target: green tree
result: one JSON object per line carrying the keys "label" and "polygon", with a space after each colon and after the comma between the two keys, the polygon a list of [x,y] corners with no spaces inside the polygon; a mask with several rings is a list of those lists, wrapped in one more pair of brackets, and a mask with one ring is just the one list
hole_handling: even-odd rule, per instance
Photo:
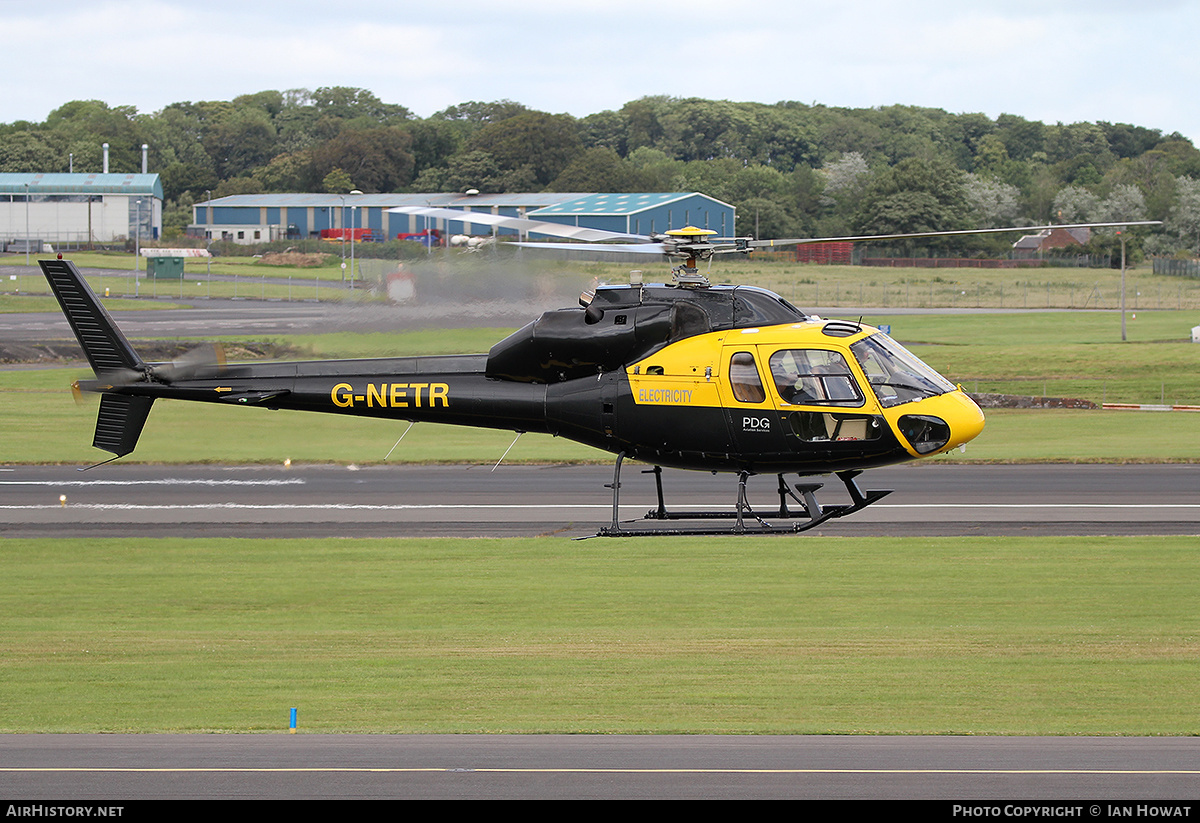
{"label": "green tree", "polygon": [[498,122],[530,111],[527,107],[519,103],[507,99],[491,102],[471,101],[448,107],[429,118],[470,124],[476,127]]}
{"label": "green tree", "polygon": [[472,188],[485,193],[508,192],[528,192],[539,185],[534,178],[533,169],[528,166],[521,166],[514,169],[503,169],[487,151],[469,151],[464,154],[450,158],[449,167],[440,179],[442,191],[463,192]]}
{"label": "green tree", "polygon": [[738,235],[760,238],[777,238],[792,237],[799,233],[793,230],[794,221],[785,206],[776,199],[765,197],[749,197],[735,204],[737,224],[735,230]]}
{"label": "green tree", "polygon": [[1023,189],[1027,189],[1032,179],[1032,170],[1030,160],[1015,160],[1010,157],[1003,139],[996,133],[983,136],[976,145],[976,151],[973,161],[974,173]]}
{"label": "green tree", "polygon": [[336,137],[318,145],[310,151],[315,175],[322,178],[334,169],[342,169],[355,181],[359,189],[369,192],[383,192],[398,191],[411,181],[414,161],[410,150],[412,137],[401,127],[383,127],[363,130],[346,128]]}
{"label": "green tree", "polygon": [[1181,177],[1176,180],[1177,196],[1176,201],[1166,221],[1166,233],[1177,241],[1174,247],[1187,249],[1194,253],[1200,253],[1200,180],[1188,177]]}
{"label": "green tree", "polygon": [[212,116],[203,131],[202,143],[213,161],[218,176],[228,178],[247,174],[255,167],[267,163],[275,154],[275,129],[270,117],[265,111],[256,107],[234,107],[231,103],[215,107],[211,112]]}
{"label": "green tree", "polygon": [[1146,219],[1146,206],[1144,197],[1140,189],[1136,185],[1128,184],[1121,184],[1114,187],[1107,197],[1101,202],[1097,217],[1100,222],[1118,222],[1124,220],[1137,221]]}
{"label": "green tree", "polygon": [[193,207],[196,201],[189,192],[185,191],[179,198],[167,200],[163,208],[162,220],[163,228],[163,235],[164,239],[177,238],[184,236],[187,226],[191,224],[193,216]]}
{"label": "green tree", "polygon": [[688,186],[685,172],[686,164],[672,159],[660,150],[644,146],[631,151],[627,159],[638,173],[645,191],[656,192],[676,192],[685,190]]}
{"label": "green tree", "polygon": [[197,194],[216,188],[219,181],[212,169],[179,162],[174,162],[164,167],[159,173],[166,200],[182,199],[185,194],[189,194],[194,199]]}
{"label": "green tree", "polygon": [[61,150],[51,144],[52,137],[34,131],[11,133],[0,137],[0,172],[17,173],[42,173],[63,171],[60,161]]}
{"label": "green tree", "polygon": [[321,176],[317,172],[311,153],[307,151],[298,151],[276,156],[267,165],[256,168],[252,176],[263,185],[264,190],[271,192],[304,192],[313,190],[321,184]]}
{"label": "green tree", "polygon": [[945,161],[922,158],[910,158],[875,175],[863,196],[853,221],[855,232],[863,234],[886,234],[952,230],[966,228],[967,202],[965,194],[963,173]]}
{"label": "green tree", "polygon": [[1016,115],[1002,114],[997,118],[995,134],[1003,143],[1009,158],[1018,161],[1031,160],[1035,154],[1045,151],[1045,124],[1037,121],[1029,121]]}
{"label": "green tree", "polygon": [[446,121],[430,118],[426,120],[414,121],[406,127],[412,137],[410,151],[413,157],[413,175],[419,175],[427,169],[439,168],[444,170],[450,158],[460,150],[463,142],[461,134],[454,124]]}
{"label": "green tree", "polygon": [[1116,158],[1109,146],[1108,139],[1101,127],[1092,123],[1077,123],[1068,125],[1058,124],[1047,129],[1045,145],[1049,162],[1055,165],[1058,176],[1065,182],[1080,185],[1088,185],[1099,183],[1105,172],[1115,163]]}
{"label": "green tree", "polygon": [[843,214],[848,214],[855,209],[871,177],[871,171],[864,157],[856,152],[847,152],[836,160],[826,164],[821,171],[824,180],[822,204],[833,208]]}
{"label": "green tree", "polygon": [[584,151],[568,164],[566,168],[546,188],[550,191],[573,192],[616,192],[640,190],[641,178],[634,166],[619,156],[615,150],[607,147],[594,147]]}
{"label": "green tree", "polygon": [[1190,177],[1200,179],[1200,153],[1190,141],[1178,135],[1171,135],[1156,147],[1155,151],[1160,152],[1167,169],[1174,175]]}
{"label": "green tree", "polygon": [[240,176],[221,181],[213,191],[211,196],[215,199],[228,196],[248,194],[258,194],[263,193],[263,187],[260,182],[251,177]]}
{"label": "green tree", "polygon": [[195,197],[215,187],[219,181],[214,163],[202,144],[206,126],[198,111],[186,108],[191,105],[169,106],[143,122],[149,134],[150,170],[160,172],[166,200],[177,199],[183,192],[188,191]]}
{"label": "green tree", "polygon": [[1063,188],[1055,197],[1053,203],[1053,214],[1055,222],[1066,223],[1095,222],[1100,219],[1101,207],[1101,200],[1097,195],[1082,186],[1071,185]]}
{"label": "green tree", "polygon": [[1135,158],[1123,158],[1109,170],[1103,181],[1105,189],[1110,191],[1117,185],[1136,185],[1141,191],[1145,199],[1146,213],[1151,219],[1164,219],[1174,202],[1176,186],[1175,176],[1170,173],[1163,152],[1153,149]]}
{"label": "green tree", "polygon": [[673,98],[662,96],[647,96],[625,104],[620,111],[628,124],[626,148],[629,153],[643,147],[663,149],[662,145],[665,132],[661,121],[665,116],[674,102]]}
{"label": "green tree", "polygon": [[70,101],[47,115],[45,127],[48,131],[70,143],[109,144],[109,159],[110,171],[116,173],[135,173],[141,170],[141,146],[148,141],[149,134],[132,106],[110,107],[100,100]]}
{"label": "green tree", "polygon": [[1141,127],[1120,123],[1114,124],[1101,121],[1096,123],[1105,135],[1110,149],[1117,158],[1133,158],[1153,149],[1162,141],[1162,134],[1160,130]]}
{"label": "green tree", "polygon": [[798,102],[760,108],[751,122],[751,131],[746,142],[748,153],[746,160],[774,167],[785,173],[803,167],[811,168],[819,163],[819,153],[808,116],[807,108]]}
{"label": "green tree", "polygon": [[335,168],[328,172],[323,179],[322,182],[325,192],[343,194],[348,192],[354,189],[353,180],[347,172],[339,168]]}
{"label": "green tree", "polygon": [[450,126],[457,143],[461,145],[484,126],[502,121],[530,111],[525,105],[509,100],[501,100],[489,102],[470,101],[449,107],[431,116],[427,122]]}
{"label": "green tree", "polygon": [[488,152],[476,150],[452,157],[449,161],[447,170],[442,177],[440,190],[460,192],[473,189],[486,193],[498,193],[506,190],[504,172],[494,158]]}
{"label": "green tree", "polygon": [[628,153],[628,135],[629,127],[628,120],[623,113],[608,110],[586,116],[579,121],[580,137],[584,148],[609,148],[621,157]]}
{"label": "green tree", "polygon": [[547,185],[560,174],[582,149],[575,120],[569,115],[552,115],[540,112],[526,112],[483,126],[467,143],[468,151],[482,151],[490,154],[502,171],[526,174],[520,170],[526,168],[532,172],[532,179],[538,187]]}
{"label": "green tree", "polygon": [[670,109],[659,116],[662,137],[659,147],[675,158],[687,161],[732,158],[746,160],[748,153],[745,137],[751,128],[751,117],[739,105],[726,101],[714,101],[693,98],[674,102]]}
{"label": "green tree", "polygon": [[403,106],[395,104],[385,104],[369,90],[350,87],[334,86],[317,88],[311,95],[312,104],[321,116],[335,118],[344,121],[351,121],[362,118],[368,125],[394,125],[403,123],[411,118],[411,113]]}
{"label": "green tree", "polygon": [[1016,187],[992,178],[967,175],[964,184],[964,191],[974,227],[983,228],[998,228],[1016,225],[1019,215],[1019,205],[1020,191]]}
{"label": "green tree", "polygon": [[284,96],[282,92],[270,90],[235,97],[232,102],[234,106],[240,108],[247,107],[260,109],[273,118],[277,117],[284,109]]}
{"label": "green tree", "polygon": [[870,162],[882,154],[885,138],[881,129],[874,123],[860,119],[843,110],[826,111],[818,130],[816,140],[822,158],[836,158],[848,153],[859,153]]}

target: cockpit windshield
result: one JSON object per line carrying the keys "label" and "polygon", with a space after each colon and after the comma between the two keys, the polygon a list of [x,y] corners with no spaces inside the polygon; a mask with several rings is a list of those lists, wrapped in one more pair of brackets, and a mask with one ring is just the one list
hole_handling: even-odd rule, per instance
{"label": "cockpit windshield", "polygon": [[885,334],[878,333],[850,345],[851,349],[866,375],[882,407],[889,407],[942,394],[954,390],[955,386]]}

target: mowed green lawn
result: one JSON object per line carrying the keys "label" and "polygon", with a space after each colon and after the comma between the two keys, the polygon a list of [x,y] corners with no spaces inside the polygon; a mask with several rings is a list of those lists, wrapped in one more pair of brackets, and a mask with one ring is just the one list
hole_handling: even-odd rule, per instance
{"label": "mowed green lawn", "polygon": [[1200,560],[1193,538],[1073,538],[871,539],[789,537],[704,539],[346,540],[4,540],[5,585],[0,588],[0,732],[282,732],[291,707],[298,707],[301,732],[858,733],[1189,735],[1200,731],[1194,707],[1200,668]]}
{"label": "mowed green lawn", "polygon": [[[301,732],[871,733],[1192,735],[1198,732],[1193,703],[1200,670],[1200,559],[1194,537],[861,539],[802,536],[734,539],[332,540],[5,540],[0,605],[0,732],[173,731],[281,732],[297,706]],[[1194,387],[1200,348],[1181,341],[1187,313],[1160,312],[1123,344],[1111,341],[1113,315],[891,318],[896,336],[957,382],[1019,381],[1124,380],[1140,402],[1156,402],[1168,375]],[[160,401],[130,461],[381,461],[405,423]],[[944,460],[1200,460],[1199,416],[1183,412],[992,411],[984,435]],[[76,407],[67,388],[78,369],[0,371],[0,461],[90,463],[108,455],[90,448],[96,401]],[[346,336],[298,339],[318,357],[485,349],[503,332]],[[418,424],[390,459],[494,462],[511,442],[512,434]],[[526,434],[508,456],[509,461],[610,460],[610,456],[557,439]]]}

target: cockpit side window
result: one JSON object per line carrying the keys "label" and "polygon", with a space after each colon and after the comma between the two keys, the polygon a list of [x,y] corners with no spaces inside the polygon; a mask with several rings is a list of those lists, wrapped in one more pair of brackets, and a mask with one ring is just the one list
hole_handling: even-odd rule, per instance
{"label": "cockpit side window", "polygon": [[845,359],[839,352],[815,349],[809,350],[788,349],[775,352],[769,359],[771,374],[780,397],[786,404],[801,405],[812,405],[863,406],[864,398]]}
{"label": "cockpit side window", "polygon": [[738,352],[731,356],[729,374],[731,387],[735,398],[740,402],[751,403],[763,403],[766,398],[765,390],[761,381],[753,355],[748,352]]}

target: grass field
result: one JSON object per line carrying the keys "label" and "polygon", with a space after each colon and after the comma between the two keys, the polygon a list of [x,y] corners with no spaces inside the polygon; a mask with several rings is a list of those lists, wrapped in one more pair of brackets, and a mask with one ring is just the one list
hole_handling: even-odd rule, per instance
{"label": "grass field", "polygon": [[[322,277],[323,286],[314,276],[306,276],[302,271],[289,278],[288,273],[276,276],[258,271],[240,272],[238,279],[231,280],[189,276],[182,280],[159,280],[146,278],[144,273],[136,279],[129,274],[93,275],[86,278],[95,292],[106,299],[106,306],[124,309],[159,309],[170,307],[161,300],[196,301],[235,298],[278,301],[339,301],[373,299],[368,291],[351,291],[343,288],[339,277]],[[7,294],[0,295],[0,311],[35,311],[57,309],[44,278],[40,273],[17,276],[16,289],[10,288]]]}
{"label": "grass field", "polygon": [[[226,257],[185,258],[185,276],[196,277],[210,273],[216,275],[251,274],[256,277],[261,276],[287,277],[292,276],[313,279],[342,280],[340,260],[331,260],[328,265],[318,267],[276,266],[262,263],[257,257]],[[135,266],[134,257],[131,253],[78,251],[64,253],[64,257],[74,262],[79,268],[102,269],[133,273]],[[25,262],[24,254],[4,256],[0,260],[4,265],[23,266]],[[36,262],[38,255],[34,255],[30,265],[30,277],[41,278]],[[147,268],[147,259],[142,257],[137,260],[137,268],[144,278]],[[339,255],[339,248],[334,245],[332,253],[335,257]]]}
{"label": "grass field", "polygon": [[805,538],[626,540],[5,540],[4,632],[0,633],[0,732],[259,732],[285,729],[289,707],[298,707],[302,732],[865,733],[1189,735],[1200,731],[1193,707],[1200,670],[1200,560],[1192,538],[914,539]]}
{"label": "grass field", "polygon": [[[810,537],[629,540],[74,540],[2,540],[4,585],[0,590],[0,732],[266,732],[286,729],[289,707],[299,708],[301,732],[797,733],[1194,735],[1200,732],[1193,707],[1200,668],[1200,560],[1193,537],[859,539]],[[938,369],[971,390],[1152,402],[1200,402],[1199,347],[1184,342],[1194,312],[1141,310],[1120,344],[1119,317],[1108,311],[984,316],[871,315]],[[125,462],[380,462],[405,423],[163,401],[156,404],[137,451]],[[989,411],[987,430],[962,453],[935,459],[972,461],[1200,461],[1199,417],[1185,412]],[[68,387],[78,368],[0,370],[0,461],[90,463],[106,456],[90,447],[96,402],[74,405]],[[286,341],[321,358],[487,350],[504,329],[375,335],[296,336]],[[392,461],[493,462],[511,442],[512,434],[420,424],[405,439]],[[508,461],[610,460],[611,456],[554,438],[525,435]],[[831,288],[815,280],[795,287]]]}

